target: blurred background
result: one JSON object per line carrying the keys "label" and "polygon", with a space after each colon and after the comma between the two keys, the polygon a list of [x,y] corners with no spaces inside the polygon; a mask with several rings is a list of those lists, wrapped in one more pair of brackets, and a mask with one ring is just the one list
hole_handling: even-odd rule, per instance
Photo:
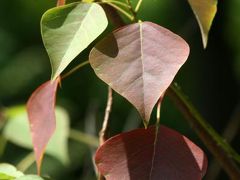
{"label": "blurred background", "polygon": [[[144,0],[138,16],[141,20],[152,21],[167,28],[183,37],[189,43],[191,50],[189,59],[176,76],[175,80],[182,88],[200,112],[217,131],[228,136],[233,147],[240,153],[240,134],[238,129],[240,118],[240,38],[239,34],[240,28],[240,0],[224,1],[219,1],[217,14],[214,20],[209,36],[209,42],[207,48],[203,50],[200,31],[196,20],[186,0]],[[38,86],[49,79],[51,74],[50,63],[42,42],[40,32],[40,20],[42,15],[46,10],[55,6],[56,2],[52,0],[3,0],[0,6],[0,117],[1,121],[0,152],[1,162],[6,162],[17,165],[28,173],[36,173],[35,164],[31,165],[31,148],[31,144],[27,134],[28,130],[24,105],[31,94]],[[92,162],[92,156],[97,146],[95,142],[103,119],[107,96],[107,86],[96,77],[90,66],[86,66],[63,81],[57,97],[57,104],[59,108],[58,130],[59,132],[54,141],[43,162],[43,174],[57,180],[88,180],[95,179],[94,168]],[[207,152],[210,165],[205,179],[229,179],[223,171],[215,172],[218,165],[211,165],[213,159],[211,155],[171,101],[166,97],[163,102],[161,116],[161,123],[178,131],[187,136]],[[137,112],[125,99],[114,93],[113,108],[110,118],[110,126],[112,135],[140,127],[144,127]],[[86,60],[91,46],[72,62],[65,72],[80,63]],[[105,33],[112,31],[110,25]],[[93,138],[89,142],[87,138]],[[155,116],[153,114],[152,122]]]}

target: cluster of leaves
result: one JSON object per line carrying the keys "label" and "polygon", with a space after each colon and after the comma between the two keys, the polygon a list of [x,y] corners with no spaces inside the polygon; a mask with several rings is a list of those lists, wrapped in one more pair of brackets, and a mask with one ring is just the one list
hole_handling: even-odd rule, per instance
{"label": "cluster of leaves", "polygon": [[[138,129],[127,133],[123,133],[108,140],[97,150],[95,162],[100,172],[107,179],[136,179],[140,177],[155,179],[160,176],[170,180],[180,176],[186,179],[200,179],[204,176],[207,165],[204,152],[184,136],[164,126],[157,128],[147,126],[154,107],[157,102],[161,103],[161,99],[178,71],[185,62],[189,54],[189,46],[182,38],[165,28],[151,22],[140,22],[134,23],[117,29],[96,44],[89,54],[89,61],[81,63],[77,68],[89,63],[98,77],[119,94],[124,97],[137,109],[143,120],[146,129]],[[51,80],[47,81],[34,91],[27,103],[27,109],[34,151],[39,175],[44,151],[55,156],[62,157],[62,161],[66,161],[64,149],[57,153],[51,150],[51,144],[47,145],[55,130],[56,126],[55,107],[56,95],[60,82],[71,73],[61,75],[67,66],[100,35],[104,32],[108,25],[108,20],[104,10],[98,3],[90,2],[77,2],[65,5],[63,1],[57,1],[60,6],[49,10],[43,15],[41,22],[41,31],[44,44],[49,56],[52,68]],[[211,24],[216,12],[217,0],[205,2],[194,0],[188,0],[197,18],[201,30],[204,47],[206,47],[208,34]],[[137,4],[134,11],[129,0],[126,4],[120,1],[101,1],[115,8],[127,16],[128,14],[123,7],[130,7],[133,19],[130,15],[130,20],[136,20],[136,14],[141,4],[141,0]],[[5,135],[12,139],[8,129],[13,127],[9,124]],[[62,140],[57,139],[56,143]]]}

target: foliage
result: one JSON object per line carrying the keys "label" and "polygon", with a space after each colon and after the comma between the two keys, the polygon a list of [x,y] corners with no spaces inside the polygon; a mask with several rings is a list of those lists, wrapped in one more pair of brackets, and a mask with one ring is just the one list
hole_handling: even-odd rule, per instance
{"label": "foliage", "polygon": [[[100,144],[95,157],[95,163],[97,167],[96,173],[99,179],[160,179],[176,179],[180,177],[184,179],[200,179],[206,174],[207,162],[205,153],[189,139],[177,132],[160,124],[160,110],[165,94],[169,95],[175,102],[180,110],[193,127],[197,134],[209,150],[217,159],[232,179],[240,177],[239,170],[234,161],[239,162],[239,156],[202,117],[185,97],[180,89],[176,88],[171,84],[179,70],[187,60],[190,51],[188,43],[173,32],[153,22],[140,20],[138,13],[144,0],[139,0],[134,3],[129,0],[104,0],[98,1],[90,0],[65,4],[65,0],[57,0],[57,6],[46,11],[43,15],[41,21],[41,32],[43,43],[49,56],[52,69],[51,78],[36,89],[32,94],[27,103],[27,110],[38,175],[40,175],[43,157],[45,152],[55,157],[64,163],[68,162],[67,147],[67,136],[89,145],[93,153],[97,144],[95,135],[92,137],[79,132],[69,131],[68,117],[64,111],[55,108],[57,93],[65,79],[84,66],[90,64],[95,73],[108,87],[108,99],[102,129],[99,134]],[[130,102],[138,110],[146,129],[135,129],[125,133],[121,133],[110,138],[109,130],[110,126],[110,113],[112,109],[112,94],[113,90]],[[26,110],[22,107],[12,114],[11,110],[5,111],[4,115],[8,120],[4,128],[3,133],[6,139],[26,148],[31,148],[30,144],[29,135],[26,131]],[[188,0],[198,22],[201,32],[204,49],[206,48],[210,29],[217,10],[217,0],[206,1],[196,0]],[[84,57],[85,51],[89,60],[78,64],[65,74],[63,73],[77,56]],[[121,27],[106,36],[104,32],[109,24]],[[156,122],[154,126],[147,127],[154,122],[150,122],[156,103]],[[18,176],[3,171],[2,175],[10,179]],[[10,167],[11,171],[18,172],[15,167]],[[104,36],[102,40],[97,40],[100,35]],[[31,175],[24,179],[34,178]],[[25,177],[20,173],[20,179]],[[15,136],[11,133],[16,130]],[[83,79],[88,82],[87,78]]]}

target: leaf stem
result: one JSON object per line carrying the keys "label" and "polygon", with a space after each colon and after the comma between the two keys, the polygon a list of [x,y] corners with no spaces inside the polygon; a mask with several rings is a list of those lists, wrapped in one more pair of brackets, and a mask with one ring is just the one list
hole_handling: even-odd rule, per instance
{"label": "leaf stem", "polygon": [[135,20],[134,19],[134,16],[131,15],[126,11],[113,3],[104,1],[102,2],[105,3],[111,6],[120,12],[124,15],[131,21]]}
{"label": "leaf stem", "polygon": [[136,6],[134,11],[135,11],[136,14],[140,8],[141,5],[143,0],[139,0]]}
{"label": "leaf stem", "polygon": [[130,0],[127,0],[128,5],[130,6],[129,10],[130,10],[133,16],[133,17],[132,21],[137,22],[137,15],[135,11],[134,12],[132,4]]}
{"label": "leaf stem", "polygon": [[65,5],[65,0],[57,0],[57,5],[55,6],[61,6]]}
{"label": "leaf stem", "polygon": [[107,140],[109,135],[108,136],[109,122],[109,117],[112,107],[112,90],[110,86],[108,86],[108,98],[106,107],[105,112],[105,114],[102,127],[101,131],[99,133],[99,137],[100,145],[101,145]]}
{"label": "leaf stem", "polygon": [[61,76],[61,80],[62,80],[69,76],[75,72],[79,69],[83,67],[84,66],[89,64],[89,61],[85,61],[76,66],[75,67],[65,74]]}
{"label": "leaf stem", "polygon": [[127,4],[120,1],[114,0],[102,0],[103,4],[104,2],[108,2],[120,5],[128,9],[130,9],[130,6]]}
{"label": "leaf stem", "polygon": [[188,99],[181,90],[176,84],[174,84],[170,86],[171,87],[167,90],[167,94],[173,101],[177,106],[181,112],[192,126],[195,131],[206,146],[209,150],[215,157],[231,178],[235,180],[240,179],[240,171],[238,167],[234,161],[240,162],[240,157],[232,148],[227,142],[222,139],[222,138],[211,126],[199,113],[196,109],[190,102]]}
{"label": "leaf stem", "polygon": [[34,152],[29,153],[27,156],[26,156],[18,163],[16,167],[17,167],[17,169],[23,172],[25,172],[35,161],[35,159]]}

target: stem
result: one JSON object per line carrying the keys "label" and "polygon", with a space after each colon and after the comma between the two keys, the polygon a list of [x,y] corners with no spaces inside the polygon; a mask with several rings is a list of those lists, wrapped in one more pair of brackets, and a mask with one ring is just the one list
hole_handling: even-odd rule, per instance
{"label": "stem", "polygon": [[168,96],[171,98],[188,121],[192,126],[195,131],[206,146],[213,155],[218,161],[232,179],[235,180],[240,179],[240,172],[238,167],[234,161],[233,160],[234,157],[237,160],[239,160],[239,156],[221,137],[207,122],[199,113],[195,108],[188,100],[181,90],[175,85],[171,85],[171,86],[167,91]]}
{"label": "stem", "polygon": [[88,62],[90,61],[83,61],[85,62],[81,63],[75,67],[65,74],[64,75],[63,74],[61,78],[62,80],[69,76],[82,67],[90,63]]}
{"label": "stem", "polygon": [[134,11],[135,11],[136,14],[140,8],[141,4],[142,4],[142,0],[139,0],[136,6]]}
{"label": "stem", "polygon": [[133,21],[135,17],[129,14],[129,13],[118,6],[110,2],[103,2],[111,6],[123,14],[131,21]]}
{"label": "stem", "polygon": [[65,5],[65,0],[58,0],[57,3],[56,7],[57,6],[61,6]]}
{"label": "stem", "polygon": [[106,106],[104,119],[101,131],[99,133],[99,137],[100,145],[102,145],[108,138],[109,121],[109,116],[111,111],[112,105],[112,90],[109,86],[108,89],[108,95],[107,106]]}
{"label": "stem", "polygon": [[[109,132],[108,134],[109,126],[109,116],[111,111],[112,105],[112,90],[109,85],[108,88],[108,95],[107,106],[106,106],[104,119],[101,131],[99,133],[99,138],[100,146],[104,144],[104,143],[109,137]],[[105,180],[105,179],[103,175],[99,173],[99,175],[98,180]]]}
{"label": "stem", "polygon": [[78,142],[86,144],[94,148],[98,148],[99,144],[98,139],[95,137],[81,132],[76,130],[71,129],[70,131],[69,138]]}
{"label": "stem", "polygon": [[115,0],[102,0],[103,3],[107,3],[108,2],[120,5],[128,9],[130,9],[130,6],[128,4]]}
{"label": "stem", "polygon": [[137,15],[135,11],[133,9],[132,4],[130,0],[127,0],[127,2],[130,7],[130,9],[129,9],[131,12],[133,16],[133,20],[132,21],[136,22],[137,20]]}
{"label": "stem", "polygon": [[35,161],[35,159],[34,152],[29,153],[27,156],[26,156],[18,163],[16,167],[17,167],[17,169],[23,172],[25,172]]}

